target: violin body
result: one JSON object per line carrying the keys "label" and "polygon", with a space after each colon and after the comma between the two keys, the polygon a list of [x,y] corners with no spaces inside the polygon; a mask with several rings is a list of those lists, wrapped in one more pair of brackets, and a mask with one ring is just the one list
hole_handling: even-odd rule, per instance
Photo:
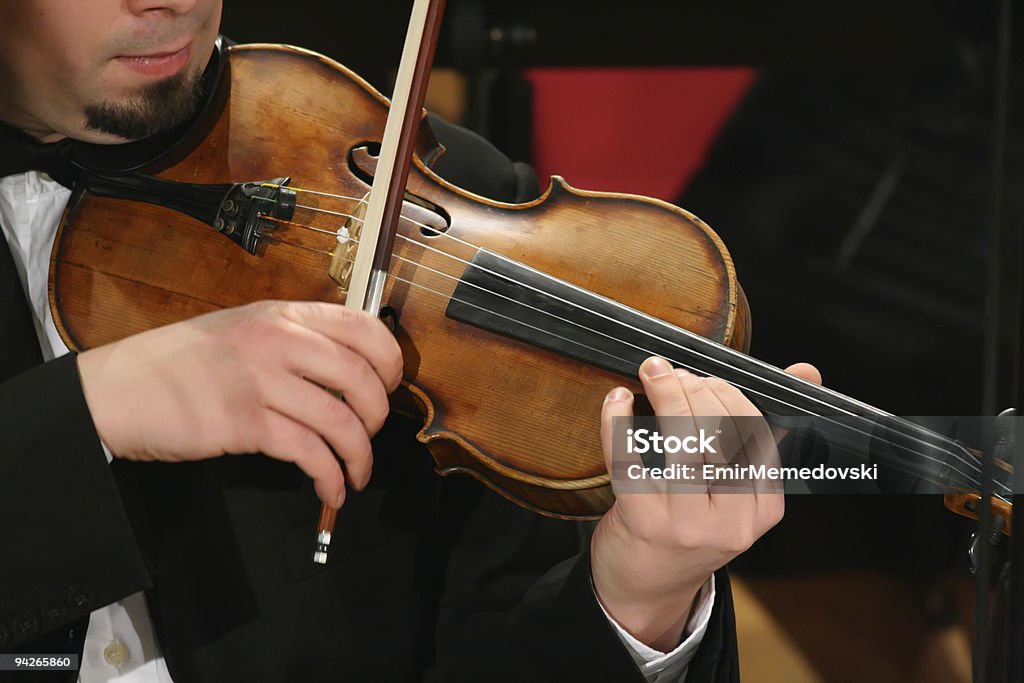
{"label": "violin body", "polygon": [[[383,301],[394,311],[395,330],[406,360],[404,384],[392,404],[415,408],[425,421],[418,438],[429,446],[440,473],[467,472],[524,507],[563,518],[593,518],[608,508],[613,500],[597,423],[606,391],[619,384],[639,392],[638,382],[606,368],[454,319],[449,306],[470,263],[484,249],[732,348],[745,351],[749,340],[748,308],[726,248],[710,227],[682,209],[649,198],[575,190],[556,177],[540,199],[521,205],[501,204],[452,186],[429,168],[443,152],[427,129],[422,128],[407,188],[407,207],[419,224],[403,220]],[[257,255],[250,254],[210,226],[171,209],[77,190],[63,218],[52,258],[51,302],[58,327],[70,349],[85,350],[158,326],[257,300],[280,299],[344,302],[345,294],[327,273],[341,245],[333,233],[349,219],[334,214],[357,214],[376,161],[369,151],[381,140],[388,101],[348,69],[320,55],[286,46],[247,45],[230,48],[217,91],[190,137],[144,173],[184,183],[234,183],[289,176],[293,187],[357,200],[300,192],[294,221],[280,221]]]}

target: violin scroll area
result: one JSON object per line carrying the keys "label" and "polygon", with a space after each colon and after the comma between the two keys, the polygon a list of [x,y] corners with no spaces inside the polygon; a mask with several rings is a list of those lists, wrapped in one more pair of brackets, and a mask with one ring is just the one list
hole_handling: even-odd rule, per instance
{"label": "violin scroll area", "polygon": [[[973,492],[959,492],[944,494],[944,504],[947,509],[955,513],[975,520],[979,519],[982,503],[982,498],[980,494]],[[992,497],[990,502],[993,518],[993,530],[995,534],[1012,535],[1012,504],[1008,501],[998,497]]]}

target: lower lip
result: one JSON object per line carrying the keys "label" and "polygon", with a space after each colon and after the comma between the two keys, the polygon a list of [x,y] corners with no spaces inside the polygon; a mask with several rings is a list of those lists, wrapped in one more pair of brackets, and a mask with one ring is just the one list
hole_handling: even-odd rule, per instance
{"label": "lower lip", "polygon": [[154,56],[132,57],[118,57],[117,61],[129,69],[144,76],[157,78],[171,76],[179,72],[187,63],[190,57],[191,43],[182,49],[172,54]]}

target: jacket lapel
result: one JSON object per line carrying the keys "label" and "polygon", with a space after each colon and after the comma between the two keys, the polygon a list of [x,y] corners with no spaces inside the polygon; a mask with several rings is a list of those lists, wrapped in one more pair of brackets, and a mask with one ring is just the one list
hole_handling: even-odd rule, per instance
{"label": "jacket lapel", "polygon": [[6,240],[0,238],[0,383],[26,370],[43,362],[34,326],[30,308]]}

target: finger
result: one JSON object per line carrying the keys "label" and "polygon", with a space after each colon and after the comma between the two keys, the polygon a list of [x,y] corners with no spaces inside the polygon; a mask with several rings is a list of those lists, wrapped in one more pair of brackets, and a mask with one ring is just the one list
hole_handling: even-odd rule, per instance
{"label": "finger", "polygon": [[657,416],[679,416],[692,415],[691,408],[686,396],[680,386],[679,380],[671,365],[665,359],[655,356],[646,359],[641,365],[639,371],[639,377],[644,387],[645,392]]}
{"label": "finger", "polygon": [[[735,426],[744,464],[757,465],[763,464],[767,467],[776,467],[782,464],[770,430],[760,413],[739,389],[715,377],[706,383],[720,402],[723,410]],[[754,480],[751,487],[751,496],[758,522],[755,532],[758,535],[781,519],[785,499],[780,487],[775,482]]]}
{"label": "finger", "polygon": [[[677,369],[676,373],[693,415],[693,423],[689,430],[691,434],[699,435],[699,427],[703,427],[706,432],[716,432],[721,437],[718,441],[720,447],[714,451],[702,449],[699,454],[695,454],[698,466],[711,465],[717,466],[729,464],[733,454],[725,452],[725,447],[734,445],[737,441],[733,424],[727,419],[727,413],[719,400],[711,390],[708,379],[697,376],[684,369]],[[705,492],[709,494],[708,503],[711,504],[710,494],[714,493],[716,484],[713,478],[706,481]]]}
{"label": "finger", "polygon": [[[808,363],[801,362],[791,365],[785,369],[785,372],[820,386],[822,383],[822,378],[820,373],[816,367]],[[788,434],[790,430],[772,425],[771,430],[778,445]]]}
{"label": "finger", "polygon": [[[720,418],[700,413],[700,406],[704,404],[701,396],[703,379],[684,368],[675,368],[674,373],[682,391],[688,407],[684,416],[678,417],[659,417],[659,422],[664,423],[666,432],[674,432],[676,436],[696,436],[699,440],[701,427],[708,433],[717,435],[720,425]],[[676,464],[692,467],[691,473],[696,480],[678,479],[669,486],[669,490],[678,493],[702,493],[701,502],[705,507],[710,504],[708,485],[703,481],[703,466],[708,462],[702,449],[695,453],[686,453],[682,451],[665,457]],[[689,397],[692,392],[694,400]],[[693,408],[696,402],[698,409]]]}
{"label": "finger", "polygon": [[285,362],[294,374],[341,393],[345,401],[357,414],[370,435],[375,434],[383,425],[389,411],[387,389],[368,361],[354,351],[315,331],[294,323],[289,331],[298,340],[286,348]]}
{"label": "finger", "polygon": [[356,489],[363,489],[369,481],[372,470],[373,459],[369,436],[361,421],[347,404],[328,392],[310,382],[287,374],[276,384],[269,407],[311,430],[321,437],[344,463],[349,483]]}
{"label": "finger", "polygon": [[747,461],[755,465],[763,463],[770,467],[778,464],[778,454],[771,432],[761,414],[738,388],[717,378],[707,380],[707,385],[720,403],[724,413],[734,425],[739,444]]}
{"label": "finger", "polygon": [[[716,383],[725,384],[716,378],[701,378],[686,372],[680,374],[680,384],[686,394],[696,418],[708,429],[717,429],[721,438],[718,442],[719,448],[714,450],[702,450],[701,454],[704,464],[720,467],[724,465],[745,464],[736,424],[731,419],[730,411],[715,391]],[[755,502],[742,495],[735,495],[735,492],[743,492],[746,488],[738,489],[732,480],[726,480],[724,484],[711,477],[707,483],[709,505],[722,510],[738,519],[755,509]]]}
{"label": "finger", "polygon": [[[684,436],[695,435],[699,433],[699,427],[710,428],[714,429],[718,427],[716,416],[720,415],[720,410],[718,404],[706,386],[704,379],[683,368],[678,368],[673,371],[686,409],[680,413],[687,418],[683,420],[675,420],[677,431],[682,431]],[[706,461],[701,457],[696,459],[696,464],[701,465]]]}
{"label": "finger", "polygon": [[339,305],[316,302],[280,302],[282,313],[291,320],[308,327],[351,349],[369,362],[390,392],[396,389],[401,382],[403,366],[401,350],[394,336],[380,320],[366,312],[349,309]]}
{"label": "finger", "polygon": [[787,367],[785,371],[790,374],[801,378],[818,385],[822,385],[822,379],[820,371],[814,366],[808,363],[800,362]]}
{"label": "finger", "polygon": [[344,474],[336,458],[321,437],[312,430],[273,410],[265,410],[264,415],[264,433],[260,443],[260,450],[268,456],[282,461],[294,463],[313,480],[316,493],[324,504],[336,509],[342,506],[346,495]]}
{"label": "finger", "polygon": [[[639,375],[649,401],[657,417],[657,429],[664,437],[673,436],[684,438],[696,433],[692,417],[694,413],[688,398],[680,385],[680,378],[685,370],[675,369],[663,358],[652,356],[641,365]],[[661,492],[672,492],[676,499],[689,503],[694,502],[687,498],[687,494],[701,494],[699,505],[706,505],[706,489],[703,485],[676,479],[654,481],[655,489]],[[669,467],[694,467],[696,472],[702,463],[701,458],[678,451],[674,453],[664,453],[664,466]]]}

